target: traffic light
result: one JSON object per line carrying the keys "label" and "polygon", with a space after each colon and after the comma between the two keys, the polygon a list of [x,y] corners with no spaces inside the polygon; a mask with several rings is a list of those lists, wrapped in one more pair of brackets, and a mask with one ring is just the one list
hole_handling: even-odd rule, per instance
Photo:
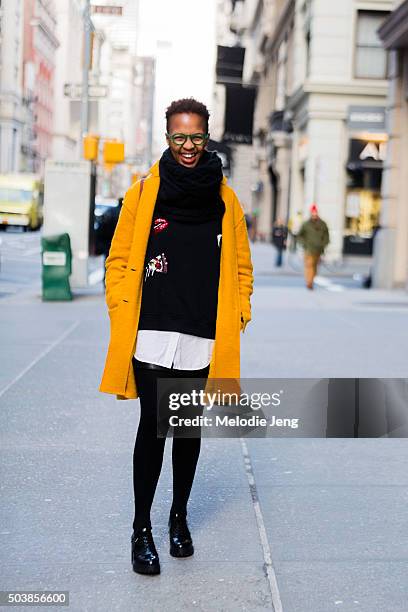
{"label": "traffic light", "polygon": [[97,160],[98,154],[99,137],[91,134],[87,134],[83,139],[83,155],[85,159],[93,161]]}
{"label": "traffic light", "polygon": [[103,156],[105,164],[114,164],[123,162],[125,157],[124,152],[124,143],[114,140],[106,140],[104,143]]}

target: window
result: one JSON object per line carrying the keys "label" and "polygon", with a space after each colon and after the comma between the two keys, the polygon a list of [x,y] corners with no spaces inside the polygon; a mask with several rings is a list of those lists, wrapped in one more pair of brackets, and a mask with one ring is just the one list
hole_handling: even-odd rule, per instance
{"label": "window", "polygon": [[[15,188],[2,187],[0,190],[0,200],[16,203],[30,202],[32,199],[32,191]],[[14,144],[17,135],[17,131],[14,127],[13,132],[13,142]]]}
{"label": "window", "polygon": [[355,66],[355,77],[360,78],[367,78],[384,79],[387,75],[387,54],[378,35],[377,31],[389,13],[381,11],[368,11],[362,10],[358,12]]}

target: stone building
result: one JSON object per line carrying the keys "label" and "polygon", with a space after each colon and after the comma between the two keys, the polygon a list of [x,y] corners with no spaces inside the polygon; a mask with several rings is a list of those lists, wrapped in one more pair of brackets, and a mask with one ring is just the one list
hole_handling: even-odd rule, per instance
{"label": "stone building", "polygon": [[29,101],[25,118],[25,132],[22,145],[22,171],[43,173],[46,157],[52,157],[54,110],[54,101],[55,56],[59,43],[56,34],[57,23],[55,4],[53,0],[24,0],[24,35],[23,58],[23,94],[25,99]]}
{"label": "stone building", "polygon": [[408,133],[408,1],[397,0],[394,4],[394,10],[383,24],[379,32],[385,48],[390,51],[389,92],[388,100],[389,132],[389,141],[388,152],[385,164],[382,194],[381,228],[376,236],[374,251],[374,285],[385,288],[398,287],[408,288]]}
{"label": "stone building", "polygon": [[3,0],[0,9],[0,173],[16,172],[20,171],[20,153],[23,137],[23,127],[24,119],[22,89],[22,64],[23,42],[23,0]]}
{"label": "stone building", "polygon": [[243,39],[246,49],[244,80],[257,81],[257,94],[254,129],[255,144],[253,152],[253,184],[261,186],[256,193],[260,232],[269,237],[272,223],[279,216],[287,220],[298,211],[307,217],[311,203],[317,203],[322,217],[329,223],[331,238],[328,255],[336,259],[344,254],[370,254],[372,250],[373,231],[378,224],[381,207],[381,187],[382,167],[386,151],[387,53],[383,48],[377,31],[392,9],[392,0],[344,0],[336,3],[325,0],[238,0],[242,5],[240,13],[244,29]]}

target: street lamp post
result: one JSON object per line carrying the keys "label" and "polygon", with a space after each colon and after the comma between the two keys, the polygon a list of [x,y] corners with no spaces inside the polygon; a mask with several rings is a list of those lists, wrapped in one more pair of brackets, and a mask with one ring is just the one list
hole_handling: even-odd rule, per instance
{"label": "street lamp post", "polygon": [[88,92],[89,74],[91,59],[91,31],[90,8],[90,0],[85,0],[85,4],[83,12],[84,34],[84,50],[83,71],[82,82],[81,105],[81,121],[80,128],[81,132],[80,136],[81,142],[84,135],[88,132],[89,114],[89,96]]}

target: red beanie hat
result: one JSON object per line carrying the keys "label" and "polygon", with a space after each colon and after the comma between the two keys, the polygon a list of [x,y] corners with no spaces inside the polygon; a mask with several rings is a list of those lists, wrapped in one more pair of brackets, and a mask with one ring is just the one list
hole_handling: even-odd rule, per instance
{"label": "red beanie hat", "polygon": [[313,213],[317,214],[318,213],[318,209],[315,203],[313,203],[310,208],[310,212]]}

